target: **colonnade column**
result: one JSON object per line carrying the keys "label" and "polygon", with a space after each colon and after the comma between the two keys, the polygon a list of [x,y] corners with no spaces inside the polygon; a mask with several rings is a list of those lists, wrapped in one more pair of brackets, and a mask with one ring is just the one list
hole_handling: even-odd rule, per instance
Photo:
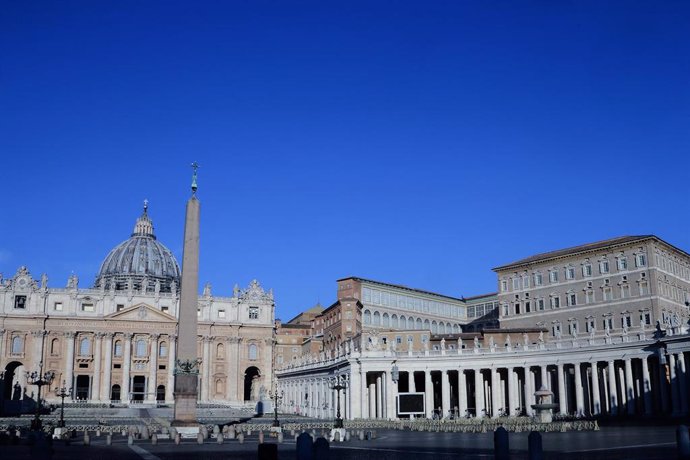
{"label": "colonnade column", "polygon": [[397,383],[392,380],[392,372],[386,372],[386,399],[387,403],[386,410],[386,415],[388,419],[396,419],[397,417],[396,405],[397,393]]}
{"label": "colonnade column", "polygon": [[580,416],[584,415],[584,398],[582,380],[581,367],[581,363],[575,363],[574,366],[575,391],[576,403],[576,415]]}
{"label": "colonnade column", "polygon": [[350,372],[350,376],[345,393],[348,394],[348,405],[349,403],[348,419],[352,419],[362,417],[361,408],[360,376],[356,369],[351,367]]}
{"label": "colonnade column", "polygon": [[680,388],[680,396],[681,410],[683,415],[687,415],[688,413],[687,381],[686,368],[684,356],[684,352],[679,352],[677,361],[678,369],[677,371]]}
{"label": "colonnade column", "polygon": [[615,362],[612,360],[608,362],[608,367],[607,371],[608,377],[608,387],[609,415],[617,415],[618,411],[618,399],[617,394],[616,379]]}
{"label": "colonnade column", "polygon": [[517,404],[515,379],[516,377],[513,367],[507,367],[507,378],[508,396],[508,400],[507,415],[511,416],[516,415],[516,410]]}
{"label": "colonnade column", "polygon": [[481,369],[474,369],[475,377],[475,403],[476,417],[480,418],[484,416],[483,412],[484,410],[484,387],[483,378],[481,374]]}
{"label": "colonnade column", "polygon": [[500,376],[497,368],[493,368],[490,370],[491,374],[491,416],[496,419],[499,415],[500,401]]}
{"label": "colonnade column", "polygon": [[642,372],[642,381],[641,390],[643,394],[644,406],[644,411],[645,415],[652,415],[652,395],[651,380],[649,370],[649,364],[646,357],[641,358]]}
{"label": "colonnade column", "polygon": [[434,407],[433,390],[433,384],[430,370],[424,371],[425,381],[425,416],[432,419]]}
{"label": "colonnade column", "polygon": [[661,413],[666,413],[668,409],[669,405],[668,383],[667,376],[666,371],[667,373],[666,365],[659,360],[659,393],[660,399]]}
{"label": "colonnade column", "polygon": [[567,399],[565,391],[564,368],[564,364],[558,362],[557,367],[558,396],[559,412],[562,416],[568,414]]}
{"label": "colonnade column", "polygon": [[384,401],[383,392],[382,377],[380,373],[376,377],[376,382],[375,386],[376,392],[376,400],[377,418],[383,418],[384,414],[383,415],[384,409]]}
{"label": "colonnade column", "polygon": [[550,378],[549,380],[547,365],[542,365],[541,367],[540,365],[541,375],[541,386],[538,390],[542,387],[547,388],[545,389],[550,389]]}
{"label": "colonnade column", "polygon": [[531,406],[534,402],[534,395],[535,389],[534,380],[534,376],[529,365],[524,368],[524,383],[525,393],[524,397],[525,405],[525,411],[526,415],[530,416],[534,415],[534,410]]}
{"label": "colonnade column", "polygon": [[458,392],[459,400],[459,415],[461,418],[464,417],[467,411],[467,404],[466,375],[463,369],[458,369],[458,384],[459,388]]}
{"label": "colonnade column", "polygon": [[[363,419],[370,418],[370,406],[368,403],[368,394],[367,377],[367,373],[362,370],[360,376],[360,380],[361,408],[362,412],[361,416]],[[361,364],[360,367],[361,370]]]}
{"label": "colonnade column", "polygon": [[125,402],[125,403],[129,403],[130,397],[130,379],[131,357],[131,342],[134,335],[130,333],[123,334],[125,338],[124,351],[124,355],[123,368],[122,379],[121,400]]}
{"label": "colonnade column", "polygon": [[160,334],[151,334],[151,349],[149,363],[149,373],[147,395],[147,401],[156,401],[157,376],[158,364],[157,360],[159,352],[158,347]]}
{"label": "colonnade column", "polygon": [[104,334],[99,332],[94,335],[94,370],[92,386],[91,393],[91,399],[95,401],[100,401],[101,371],[101,366],[102,358],[101,354],[102,346],[102,339]]}
{"label": "colonnade column", "polygon": [[[66,332],[65,336],[67,343],[67,350],[65,366],[65,380],[67,387],[75,388],[74,381],[74,372],[75,342],[76,332]],[[75,390],[72,393],[71,399],[74,399],[75,395]]]}
{"label": "colonnade column", "polygon": [[598,369],[598,365],[597,361],[593,361],[591,365],[592,395],[592,415],[600,415],[602,412],[600,394],[599,380]]}
{"label": "colonnade column", "polygon": [[103,350],[104,359],[103,374],[103,382],[101,390],[101,400],[110,401],[111,396],[110,391],[112,367],[112,351],[113,333],[104,333],[105,341],[105,346]]}
{"label": "colonnade column", "polygon": [[368,399],[369,403],[368,408],[369,406],[369,418],[372,419],[377,417],[376,406],[376,385],[374,381],[368,385],[369,391],[369,397]]}
{"label": "colonnade column", "polygon": [[672,414],[676,415],[679,414],[680,406],[680,390],[677,377],[676,366],[676,361],[674,353],[669,353],[668,357],[668,361],[670,374],[670,380],[672,392],[671,396],[671,400]]}
{"label": "colonnade column", "polygon": [[414,377],[414,371],[410,371],[409,373],[408,371],[408,384],[409,392],[416,392],[416,387]]}
{"label": "colonnade column", "polygon": [[633,376],[632,366],[632,362],[631,358],[626,358],[624,362],[625,366],[625,387],[626,397],[627,411],[628,415],[634,415],[635,411],[635,400]]}
{"label": "colonnade column", "polygon": [[450,412],[450,384],[449,371],[444,369],[441,373],[442,407],[441,412],[441,418],[444,418],[448,416]]}

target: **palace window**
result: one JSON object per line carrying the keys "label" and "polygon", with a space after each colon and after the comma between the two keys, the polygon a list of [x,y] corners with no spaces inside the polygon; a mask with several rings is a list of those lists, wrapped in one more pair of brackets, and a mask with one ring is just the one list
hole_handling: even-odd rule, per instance
{"label": "palace window", "polygon": [[602,289],[603,295],[603,299],[604,301],[608,301],[612,300],[612,291],[610,287],[606,287]]}
{"label": "palace window", "polygon": [[646,256],[645,254],[637,254],[636,257],[636,266],[639,267],[643,267],[647,265]]}
{"label": "palace window", "polygon": [[603,260],[599,262],[599,269],[601,274],[609,273],[609,264],[608,260]]}
{"label": "palace window", "polygon": [[554,296],[550,297],[550,305],[552,309],[555,308],[560,308],[560,298],[557,296]]}
{"label": "palace window", "polygon": [[225,353],[224,346],[222,343],[218,343],[216,349],[216,358],[219,359],[224,359]]}
{"label": "palace window", "polygon": [[519,290],[520,288],[520,279],[517,277],[516,277],[512,279],[512,282],[513,290]]}
{"label": "palace window", "polygon": [[605,330],[608,326],[608,329],[613,329],[613,318],[609,316],[610,317],[605,317],[602,324]]}
{"label": "palace window", "polygon": [[586,324],[586,332],[591,333],[589,332],[595,331],[595,322],[594,318],[588,318]]}
{"label": "palace window", "polygon": [[595,301],[595,295],[593,290],[590,290],[586,291],[586,302],[587,304],[594,303]]}
{"label": "palace window", "polygon": [[632,327],[632,322],[631,317],[629,314],[625,314],[621,319],[621,325],[623,328],[628,327],[628,328]]}
{"label": "palace window", "polygon": [[623,257],[619,257],[617,261],[617,267],[619,271],[622,271],[627,270],[627,258]]}
{"label": "palace window", "polygon": [[578,322],[576,321],[572,321],[570,322],[569,323],[569,334],[575,336],[578,332]]}
{"label": "palace window", "polygon": [[254,344],[249,344],[248,349],[248,359],[251,360],[256,360],[257,358],[258,353],[258,349],[256,345]]}
{"label": "palace window", "polygon": [[60,346],[59,339],[55,338],[51,340],[50,353],[52,355],[58,355],[60,350]]}
{"label": "palace window", "polygon": [[226,317],[226,313],[224,309],[220,309],[219,311],[218,309],[218,318],[224,318]]}
{"label": "palace window", "polygon": [[166,342],[161,342],[159,345],[159,354],[158,352],[159,357],[167,357],[168,353],[168,349],[167,344]]}
{"label": "palace window", "polygon": [[24,341],[22,337],[18,336],[14,336],[12,339],[11,346],[11,353],[14,354],[19,354],[23,353],[24,349]]}
{"label": "palace window", "polygon": [[558,272],[555,270],[549,272],[549,278],[552,283],[558,282]]}
{"label": "palace window", "polygon": [[541,286],[543,283],[543,275],[540,273],[535,273],[534,276],[534,282],[535,286]]}
{"label": "palace window", "polygon": [[571,267],[567,267],[566,270],[566,278],[570,280],[574,279],[575,277],[575,268]]}
{"label": "palace window", "polygon": [[640,296],[648,295],[649,293],[649,289],[647,281],[643,281],[639,283]]}
{"label": "palace window", "polygon": [[249,319],[259,319],[259,308],[255,306],[250,306],[249,309]]}
{"label": "palace window", "polygon": [[140,339],[136,341],[135,354],[135,356],[139,357],[143,357],[146,356],[146,344],[145,340],[141,339]]}
{"label": "palace window", "polygon": [[567,302],[568,306],[576,306],[577,304],[577,295],[574,293],[569,293],[567,296]]}
{"label": "palace window", "polygon": [[119,340],[115,342],[114,347],[113,353],[115,357],[121,357],[123,354],[123,346],[121,341]]}
{"label": "palace window", "polygon": [[625,284],[621,286],[621,298],[629,298],[630,296],[630,289],[628,285],[626,284]]}
{"label": "palace window", "polygon": [[85,312],[91,312],[95,311],[94,305],[91,303],[82,303],[81,306],[81,310]]}
{"label": "palace window", "polygon": [[505,280],[501,280],[501,291],[503,292],[507,291],[507,281]]}
{"label": "palace window", "polygon": [[645,311],[641,313],[640,318],[641,324],[647,325],[651,325],[651,316],[650,312],[646,311]]}
{"label": "palace window", "polygon": [[522,279],[522,284],[524,289],[526,289],[530,287],[529,277],[527,276],[523,276]]}
{"label": "palace window", "polygon": [[61,302],[55,302],[54,305],[54,310],[57,311],[63,311],[63,303]]}
{"label": "palace window", "polygon": [[592,275],[592,265],[590,264],[584,264],[582,268],[582,272],[584,277],[591,277]]}
{"label": "palace window", "polygon": [[89,356],[90,354],[90,340],[87,338],[83,338],[80,342],[79,355],[82,356]]}

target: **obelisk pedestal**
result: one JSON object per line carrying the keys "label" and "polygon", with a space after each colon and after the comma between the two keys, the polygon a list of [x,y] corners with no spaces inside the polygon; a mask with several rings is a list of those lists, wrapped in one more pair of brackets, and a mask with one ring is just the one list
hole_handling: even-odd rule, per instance
{"label": "obelisk pedestal", "polygon": [[[199,252],[199,234],[200,204],[195,195],[196,189],[196,164],[192,164],[195,170],[192,187],[193,195],[187,202],[185,223],[183,257],[182,274],[178,326],[178,339],[175,374],[174,395],[175,402],[173,426],[180,428],[185,427],[198,429],[197,409],[198,389],[198,376],[200,360],[197,354],[197,319]],[[193,433],[184,433],[190,435]]]}

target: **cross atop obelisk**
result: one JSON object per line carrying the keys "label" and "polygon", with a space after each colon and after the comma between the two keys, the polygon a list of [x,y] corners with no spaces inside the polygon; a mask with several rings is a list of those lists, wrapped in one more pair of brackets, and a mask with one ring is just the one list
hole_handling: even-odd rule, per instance
{"label": "cross atop obelisk", "polygon": [[200,204],[196,197],[198,165],[195,161],[192,165],[193,170],[192,187],[192,195],[187,202],[185,224],[182,275],[178,322],[178,342],[176,360],[174,394],[175,402],[173,426],[198,426],[197,415],[196,411],[198,391],[197,383],[200,360],[197,354],[197,320],[198,288]]}

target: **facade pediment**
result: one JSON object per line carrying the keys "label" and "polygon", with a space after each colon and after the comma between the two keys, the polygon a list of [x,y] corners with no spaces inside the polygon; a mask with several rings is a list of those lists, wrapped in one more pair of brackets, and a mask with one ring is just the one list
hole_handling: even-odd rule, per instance
{"label": "facade pediment", "polygon": [[150,321],[177,322],[176,318],[149,305],[144,303],[138,304],[106,316],[103,318],[109,320],[132,321]]}

